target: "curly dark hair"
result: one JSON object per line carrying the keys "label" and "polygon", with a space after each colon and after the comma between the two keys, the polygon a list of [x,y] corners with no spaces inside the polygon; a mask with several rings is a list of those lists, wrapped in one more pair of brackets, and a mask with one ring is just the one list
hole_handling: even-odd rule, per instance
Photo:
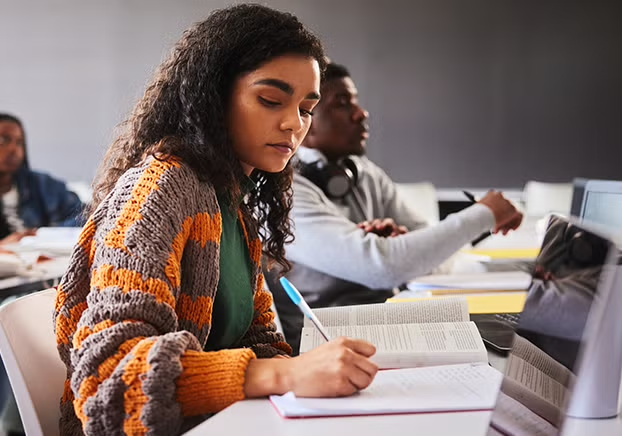
{"label": "curly dark hair", "polygon": [[[225,118],[235,79],[280,55],[292,54],[315,58],[323,72],[326,65],[322,43],[293,15],[255,4],[242,4],[214,11],[204,20],[185,31],[168,59],[161,64],[154,77],[127,120],[119,125],[121,132],[109,148],[95,179],[92,205],[88,213],[92,213],[113,188],[120,176],[148,156],[176,156],[189,165],[201,180],[208,181],[220,192],[227,192],[233,199],[241,194],[241,181],[246,177],[232,148]],[[292,206],[292,168],[290,162],[281,173],[269,173],[257,170],[253,175],[259,188],[247,196],[242,208],[243,219],[251,234],[260,236],[264,243],[264,253],[287,271],[291,267],[285,258],[284,244],[293,240],[292,224],[288,216]]]}

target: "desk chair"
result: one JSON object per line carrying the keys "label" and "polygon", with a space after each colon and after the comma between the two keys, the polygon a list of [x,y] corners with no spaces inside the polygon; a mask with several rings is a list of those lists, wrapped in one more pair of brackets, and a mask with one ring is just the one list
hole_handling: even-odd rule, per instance
{"label": "desk chair", "polygon": [[542,217],[552,212],[568,215],[571,208],[573,187],[572,183],[547,183],[535,181],[528,181],[525,185],[523,192],[523,199],[525,207],[525,215],[533,217]]}
{"label": "desk chair", "polygon": [[434,224],[439,222],[439,205],[438,198],[435,186],[429,182],[420,182],[418,183],[397,183],[396,185],[399,193],[412,207],[418,214],[430,224]]}
{"label": "desk chair", "polygon": [[0,354],[4,362],[9,380],[15,396],[26,434],[30,436],[59,435],[60,401],[66,376],[66,368],[58,355],[52,321],[52,315],[56,290],[52,288],[22,297],[0,308]]}

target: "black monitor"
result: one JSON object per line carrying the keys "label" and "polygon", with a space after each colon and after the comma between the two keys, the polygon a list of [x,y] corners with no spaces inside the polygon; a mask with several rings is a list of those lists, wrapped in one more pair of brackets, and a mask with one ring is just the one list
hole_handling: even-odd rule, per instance
{"label": "black monitor", "polygon": [[581,209],[583,201],[585,186],[589,179],[585,178],[574,178],[572,184],[573,185],[572,198],[570,213],[572,216],[579,217],[581,212]]}

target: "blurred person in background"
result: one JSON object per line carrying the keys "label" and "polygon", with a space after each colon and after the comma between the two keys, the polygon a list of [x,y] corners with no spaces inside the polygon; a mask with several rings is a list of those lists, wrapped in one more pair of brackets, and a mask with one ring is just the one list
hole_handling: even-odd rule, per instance
{"label": "blurred person in background", "polygon": [[44,173],[31,170],[28,162],[25,133],[23,125],[19,118],[6,113],[0,113],[0,193],[2,200],[0,204],[0,244],[17,243],[22,237],[34,234],[38,227],[54,227],[58,226],[71,227],[80,225],[79,218],[83,206],[77,195],[67,189],[65,183]]}
{"label": "blurred person in background", "polygon": [[[7,113],[0,113],[0,246],[19,242],[25,236],[35,235],[37,228],[58,226],[69,227],[80,225],[80,216],[83,206],[77,195],[66,188],[65,183],[46,174],[31,170],[27,159],[25,131],[21,120],[15,116]],[[24,434],[16,404],[3,366],[0,361],[0,428],[10,435]]]}

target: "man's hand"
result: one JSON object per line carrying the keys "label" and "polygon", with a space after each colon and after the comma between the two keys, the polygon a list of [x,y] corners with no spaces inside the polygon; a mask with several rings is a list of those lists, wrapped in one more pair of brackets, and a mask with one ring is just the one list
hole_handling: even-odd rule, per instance
{"label": "man's hand", "polygon": [[373,233],[379,236],[384,237],[392,237],[407,233],[408,231],[406,227],[404,226],[397,225],[392,218],[386,218],[384,219],[375,219],[371,221],[365,221],[358,224],[357,223],[357,227],[363,229],[367,233]]}
{"label": "man's hand", "polygon": [[489,191],[478,203],[485,205],[492,211],[495,219],[495,226],[492,233],[501,232],[504,236],[511,230],[518,228],[522,221],[523,215],[503,196],[501,192],[493,191]]}

